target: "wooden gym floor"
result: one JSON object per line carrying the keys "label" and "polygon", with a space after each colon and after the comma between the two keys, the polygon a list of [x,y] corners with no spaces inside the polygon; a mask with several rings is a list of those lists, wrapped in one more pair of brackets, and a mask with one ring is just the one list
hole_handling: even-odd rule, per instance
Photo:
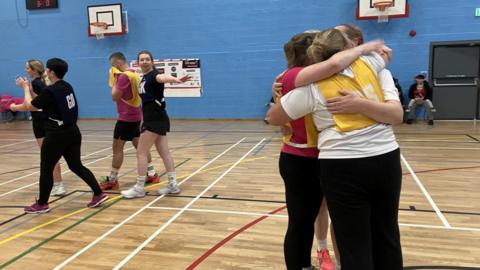
{"label": "wooden gym floor", "polygon": [[[154,191],[165,184],[163,176],[160,185],[148,187],[149,196],[132,200],[121,199],[117,194],[111,194],[111,199],[100,208],[92,209],[84,208],[91,197],[87,186],[63,166],[63,176],[69,193],[63,197],[51,197],[51,212],[43,215],[23,215],[23,207],[33,202],[38,190],[39,150],[34,140],[29,121],[0,124],[0,269],[226,269],[230,270],[259,269],[284,269],[282,243],[287,224],[283,183],[278,173],[279,135],[276,128],[264,124],[260,121],[172,121],[173,131],[169,135],[169,142],[177,168],[177,174],[183,190],[179,196],[158,197]],[[480,129],[471,122],[438,122],[432,127],[422,122],[411,125],[401,125],[395,128],[404,159],[402,164],[404,173],[400,217],[405,269],[480,269]],[[82,154],[84,162],[98,178],[109,173],[111,158],[111,142],[114,120],[80,121],[83,138]],[[121,173],[121,190],[134,184],[136,174],[136,160],[134,151],[128,143]],[[163,173],[163,164],[153,150],[157,170]]]}

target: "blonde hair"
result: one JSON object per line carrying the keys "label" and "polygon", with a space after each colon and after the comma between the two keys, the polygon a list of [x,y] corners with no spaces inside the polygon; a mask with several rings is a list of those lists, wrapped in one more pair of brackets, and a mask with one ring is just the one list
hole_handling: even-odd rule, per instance
{"label": "blonde hair", "polygon": [[50,85],[51,84],[46,73],[45,68],[43,64],[40,60],[32,59],[30,60],[28,60],[27,63],[30,69],[32,69],[41,79],[46,85]]}
{"label": "blonde hair", "polygon": [[307,51],[309,58],[316,62],[320,62],[328,59],[335,54],[345,49],[353,47],[353,43],[348,38],[342,31],[331,28],[323,31],[317,34],[314,39]]}

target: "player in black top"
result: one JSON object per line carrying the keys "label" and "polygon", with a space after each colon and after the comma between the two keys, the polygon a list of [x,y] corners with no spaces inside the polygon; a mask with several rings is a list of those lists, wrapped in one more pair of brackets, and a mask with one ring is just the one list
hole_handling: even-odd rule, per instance
{"label": "player in black top", "polygon": [[[32,98],[34,98],[46,87],[46,83],[48,79],[46,75],[44,66],[42,62],[38,60],[33,59],[27,61],[25,66],[25,70],[31,80],[31,84],[30,87]],[[42,143],[45,136],[44,122],[46,121],[45,114],[41,111],[31,111],[32,120],[32,124],[34,135],[39,146],[41,148]],[[63,184],[61,172],[60,163],[58,162],[54,168],[53,175],[54,185],[51,194],[55,196],[61,196],[66,194],[65,188]],[[21,104],[17,105],[13,104],[9,107],[13,111],[26,111],[27,109]]]}
{"label": "player in black top", "polygon": [[25,97],[24,102],[24,106],[31,111],[42,109],[47,119],[45,122],[45,137],[41,148],[40,183],[40,194],[38,200],[30,206],[25,208],[25,213],[45,213],[49,211],[48,201],[53,184],[52,174],[54,166],[59,160],[63,156],[71,171],[77,175],[89,185],[94,194],[92,199],[87,207],[96,207],[109,197],[102,192],[92,172],[84,166],[81,161],[81,134],[76,124],[78,116],[78,106],[72,86],[67,82],[62,79],[68,70],[68,65],[64,60],[57,58],[52,58],[47,61],[47,75],[52,84],[41,91],[39,95],[32,100],[32,97],[28,81],[21,77],[16,80],[17,85],[23,88]]}
{"label": "player in black top", "polygon": [[167,173],[168,181],[167,187],[161,189],[157,192],[162,195],[179,193],[180,189],[176,181],[176,176],[173,158],[170,153],[166,134],[170,131],[170,123],[169,118],[165,109],[166,105],[164,95],[164,83],[182,83],[190,80],[189,76],[178,78],[168,75],[162,74],[154,67],[152,54],[148,51],[142,51],[138,54],[137,61],[143,72],[143,77],[140,84],[139,93],[142,99],[143,121],[137,152],[138,175],[137,182],[131,189],[122,191],[122,195],[126,198],[145,197],[144,185],[145,185],[148,162],[147,158],[151,147],[155,144],[157,151],[162,159]]}

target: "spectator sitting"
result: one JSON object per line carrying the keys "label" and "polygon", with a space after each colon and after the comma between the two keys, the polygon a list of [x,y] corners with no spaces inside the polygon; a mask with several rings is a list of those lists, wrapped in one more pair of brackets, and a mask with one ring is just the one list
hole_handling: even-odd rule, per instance
{"label": "spectator sitting", "polygon": [[427,111],[428,123],[430,125],[434,125],[433,114],[435,110],[432,103],[432,90],[429,85],[427,81],[425,81],[425,75],[420,74],[415,77],[415,83],[410,86],[409,91],[409,95],[410,101],[406,110],[409,114],[408,115],[407,124],[411,124],[413,120],[415,112],[416,107],[424,105]]}

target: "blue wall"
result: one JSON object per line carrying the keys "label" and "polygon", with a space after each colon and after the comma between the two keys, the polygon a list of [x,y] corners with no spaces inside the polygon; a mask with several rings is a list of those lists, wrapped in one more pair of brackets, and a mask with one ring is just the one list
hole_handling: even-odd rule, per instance
{"label": "blue wall", "polygon": [[[265,112],[265,104],[269,99],[272,80],[285,66],[282,49],[283,44],[292,34],[313,28],[325,28],[341,23],[355,23],[361,27],[367,39],[382,38],[394,49],[394,60],[389,68],[399,79],[405,92],[412,82],[415,74],[428,69],[429,45],[430,41],[465,40],[478,39],[480,35],[480,18],[474,18],[474,8],[480,6],[480,2],[472,0],[410,0],[411,13],[409,18],[391,20],[386,24],[379,24],[375,21],[358,21],[354,20],[355,0],[336,0],[332,1],[316,0],[177,0],[173,1],[157,0],[122,0],[123,8],[128,11],[130,34],[120,37],[108,37],[102,40],[87,37],[87,5],[115,3],[120,1],[100,0],[81,1],[73,0],[59,0],[60,9],[43,11],[26,11],[24,0],[0,1],[0,93],[21,94],[14,84],[15,74],[22,74],[25,61],[31,58],[47,59],[51,57],[63,57],[70,63],[70,70],[65,79],[71,82],[76,90],[82,117],[116,117],[115,108],[111,100],[107,84],[108,56],[113,51],[123,51],[129,59],[134,58],[139,50],[150,49],[156,58],[172,58],[199,57],[202,62],[202,77],[204,92],[202,98],[171,98],[167,100],[169,113],[172,117],[191,118],[262,118]],[[417,30],[417,37],[411,38],[407,33],[412,29]]]}

